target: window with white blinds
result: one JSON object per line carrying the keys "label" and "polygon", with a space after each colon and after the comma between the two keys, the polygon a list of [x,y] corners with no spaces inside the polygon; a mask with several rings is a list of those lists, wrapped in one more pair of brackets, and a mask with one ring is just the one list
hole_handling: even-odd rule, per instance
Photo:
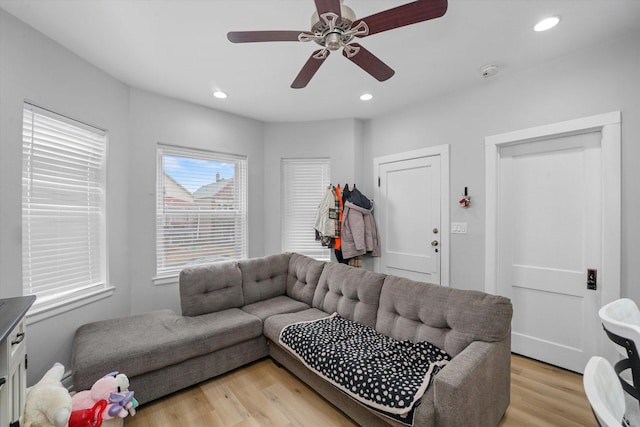
{"label": "window with white blinds", "polygon": [[330,159],[320,158],[322,159],[281,159],[281,165],[282,213],[281,238],[283,251],[294,252],[320,260],[330,261],[330,250],[315,240],[314,225],[319,206],[327,188],[330,184]]}
{"label": "window with white blinds", "polygon": [[23,295],[37,295],[36,305],[66,302],[105,288],[107,283],[105,215],[105,174],[107,139],[106,132],[26,103],[23,110],[22,226]]}
{"label": "window with white blinds", "polygon": [[156,228],[157,278],[174,276],[186,266],[225,260],[247,259],[247,157],[166,145],[158,145],[157,208]]}

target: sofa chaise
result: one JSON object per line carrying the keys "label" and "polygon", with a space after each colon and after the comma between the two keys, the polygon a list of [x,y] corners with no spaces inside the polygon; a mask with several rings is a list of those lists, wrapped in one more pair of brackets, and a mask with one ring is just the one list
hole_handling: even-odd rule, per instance
{"label": "sofa chaise", "polygon": [[345,394],[306,366],[278,341],[281,333],[288,324],[321,319],[335,313],[344,318],[370,327],[396,340],[427,341],[446,351],[453,358],[433,379],[415,410],[414,426],[496,426],[505,412],[510,402],[510,327],[513,306],[507,298],[476,291],[461,290],[358,269],[342,264],[318,261],[298,254],[285,253],[235,262],[223,262],[187,268],[181,272],[179,280],[181,315],[165,310],[91,323],[80,327],[75,334],[72,356],[73,381],[75,390],[88,389],[100,376],[117,370],[128,375],[137,400],[143,404],[268,356],[291,372],[359,424],[367,426],[399,426],[403,424],[373,411]]}

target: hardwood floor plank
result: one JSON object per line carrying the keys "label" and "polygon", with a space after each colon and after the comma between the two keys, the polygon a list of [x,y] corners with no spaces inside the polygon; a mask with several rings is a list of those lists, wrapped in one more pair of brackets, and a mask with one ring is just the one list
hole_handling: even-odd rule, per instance
{"label": "hardwood floor plank", "polygon": [[[274,426],[283,427],[295,427],[358,426],[352,420],[283,368],[279,368],[269,359],[265,359],[143,406],[134,417],[126,417],[125,427],[189,427],[193,426],[256,427]],[[511,404],[498,427],[571,427],[575,426],[590,427],[597,425],[583,390],[581,375],[517,355],[512,355]]]}

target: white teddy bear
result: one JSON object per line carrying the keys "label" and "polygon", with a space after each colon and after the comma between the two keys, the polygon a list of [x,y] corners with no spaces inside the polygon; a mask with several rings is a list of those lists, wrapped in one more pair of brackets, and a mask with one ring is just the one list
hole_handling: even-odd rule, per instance
{"label": "white teddy bear", "polygon": [[23,416],[20,422],[20,426],[25,427],[66,427],[69,420],[72,408],[72,401],[69,391],[60,383],[65,371],[64,365],[56,363],[50,370],[46,372],[39,382],[26,390],[25,406]]}

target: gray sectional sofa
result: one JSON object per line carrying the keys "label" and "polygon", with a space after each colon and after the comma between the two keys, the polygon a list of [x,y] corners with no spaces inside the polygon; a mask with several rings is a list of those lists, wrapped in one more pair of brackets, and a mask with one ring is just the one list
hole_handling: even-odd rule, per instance
{"label": "gray sectional sofa", "polygon": [[415,426],[496,426],[506,410],[510,399],[510,327],[513,307],[508,299],[475,291],[460,290],[357,269],[342,264],[321,262],[298,254],[280,254],[236,262],[224,262],[187,268],[180,273],[181,316],[166,310],[87,324],[77,330],[74,340],[72,363],[75,390],[87,389],[101,376],[112,371],[121,371],[128,375],[136,397],[142,404],[268,356],[285,367],[358,423],[365,426],[402,425],[374,412],[344,394],[301,363],[278,342],[281,330],[291,323],[322,318],[334,312],[345,318],[364,324],[398,340],[429,341],[447,352],[453,358],[435,377],[415,412]]}

